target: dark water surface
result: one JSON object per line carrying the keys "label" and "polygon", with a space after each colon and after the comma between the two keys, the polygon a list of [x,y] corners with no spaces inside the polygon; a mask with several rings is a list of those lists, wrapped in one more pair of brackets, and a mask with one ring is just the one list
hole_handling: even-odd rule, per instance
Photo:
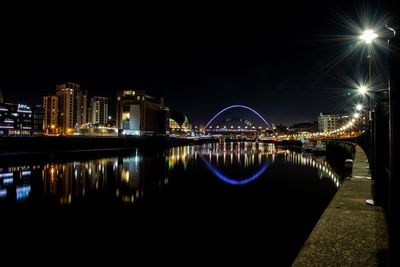
{"label": "dark water surface", "polygon": [[15,237],[6,239],[9,244],[27,243],[31,247],[39,240],[46,240],[46,249],[57,251],[57,247],[64,249],[67,241],[72,243],[78,254],[85,255],[88,247],[96,247],[102,256],[139,257],[149,253],[157,259],[161,254],[170,263],[183,263],[188,265],[244,262],[248,266],[258,265],[289,266],[292,262],[339,186],[339,178],[324,157],[317,157],[275,147],[271,144],[261,144],[241,142],[178,147],[165,151],[153,151],[137,150],[112,154],[108,157],[94,159],[64,160],[49,162],[34,160],[0,167],[0,210],[2,214],[2,229]]}

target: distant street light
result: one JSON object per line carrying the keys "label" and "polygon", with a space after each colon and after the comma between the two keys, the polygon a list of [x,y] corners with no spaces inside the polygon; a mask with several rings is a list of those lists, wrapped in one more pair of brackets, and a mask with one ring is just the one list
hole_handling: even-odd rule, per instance
{"label": "distant street light", "polygon": [[[368,109],[366,112],[366,116],[368,116],[368,120],[370,124],[369,126],[372,127],[371,120],[371,101],[370,101],[371,99],[369,90],[370,89],[363,85],[360,85],[358,89],[359,94],[364,95],[367,97],[367,101]],[[356,110],[359,111],[361,111],[363,107],[359,102],[356,106]]]}

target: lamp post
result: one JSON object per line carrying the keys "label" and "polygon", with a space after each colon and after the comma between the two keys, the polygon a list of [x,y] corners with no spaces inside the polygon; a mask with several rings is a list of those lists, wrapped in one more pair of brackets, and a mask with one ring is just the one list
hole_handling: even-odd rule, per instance
{"label": "lamp post", "polygon": [[372,147],[372,132],[372,100],[371,96],[373,90],[372,77],[372,43],[374,39],[378,37],[378,36],[373,30],[369,29],[368,29],[364,31],[362,35],[360,35],[360,39],[364,41],[367,46],[368,71],[368,90],[367,87],[360,87],[360,92],[366,94],[368,103],[368,118],[371,138],[370,139],[370,150]]}
{"label": "lamp post", "polygon": [[[367,108],[366,115],[368,118],[368,127],[370,127],[371,126],[370,121],[370,116],[371,104],[370,99],[371,99],[369,95],[369,90],[366,86],[362,85],[358,87],[358,93],[364,96],[364,94],[367,98]],[[363,107],[361,104],[357,104],[356,106],[356,110],[359,111],[361,111]],[[364,130],[365,130],[367,126],[365,124],[365,119],[363,120],[364,124]]]}
{"label": "lamp post", "polygon": [[[372,30],[369,29],[364,31],[362,35],[360,37],[361,40],[365,41],[367,47],[368,73],[368,86],[370,93],[372,90],[372,42],[376,37],[377,39],[377,34]],[[367,96],[368,102],[368,113],[369,121],[372,121],[371,106],[371,96],[367,93],[369,92],[365,91]],[[361,92],[361,87],[360,90]]]}
{"label": "lamp post", "polygon": [[[371,29],[366,29],[360,37],[361,40],[365,41],[367,48],[368,70],[368,89],[364,88],[359,90],[363,90],[366,94],[368,102],[368,121],[370,137],[369,140],[369,152],[370,168],[372,172],[371,175],[372,179],[375,179],[375,170],[374,147],[373,128],[372,130],[373,125],[372,120],[372,93],[373,89],[372,78],[372,41],[377,38],[377,34]],[[374,205],[375,203],[374,199],[367,199],[366,202],[368,204]]]}

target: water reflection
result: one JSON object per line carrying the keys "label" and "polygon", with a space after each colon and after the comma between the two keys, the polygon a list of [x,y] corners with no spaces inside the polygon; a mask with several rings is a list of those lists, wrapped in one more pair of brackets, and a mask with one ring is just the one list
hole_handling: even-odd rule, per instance
{"label": "water reflection", "polygon": [[233,185],[244,185],[251,182],[256,179],[262,174],[263,174],[269,165],[270,162],[265,163],[255,174],[245,178],[241,180],[236,180],[223,174],[221,171],[216,168],[209,162],[202,157],[202,160],[213,174],[226,183]]}
{"label": "water reflection", "polygon": [[[294,165],[315,168],[320,179],[330,179],[336,187],[340,187],[340,177],[332,168],[327,161],[325,156],[316,156],[311,153],[303,153],[285,149],[276,148],[274,144],[270,143],[240,142],[223,142],[214,144],[205,144],[201,146],[189,146],[173,148],[169,151],[168,160],[168,169],[173,170],[178,164],[182,164],[185,170],[191,159],[195,161],[199,158],[216,177],[229,184],[238,185],[246,184],[260,177],[267,169],[270,163],[276,164]],[[234,178],[228,176],[222,173],[221,169],[227,170],[232,167],[252,170],[253,174],[245,176]],[[256,171],[253,170],[257,167]]]}
{"label": "water reflection", "polygon": [[317,170],[318,175],[320,179],[328,178],[334,183],[337,188],[340,186],[340,177],[332,168],[327,161],[325,156],[315,156],[310,153],[299,153],[294,151],[286,150],[282,150],[277,152],[282,159],[283,162],[287,164],[291,164],[304,166],[311,167]]}
{"label": "water reflection", "polygon": [[[23,200],[28,200],[33,198],[47,201],[64,205],[69,205],[75,202],[83,203],[88,199],[101,195],[104,198],[115,202],[115,200],[126,203],[132,203],[143,197],[145,191],[158,191],[164,187],[168,182],[168,178],[165,166],[165,157],[164,153],[153,155],[149,158],[145,157],[136,150],[128,156],[124,157],[114,157],[84,161],[64,162],[53,162],[42,165],[30,165],[22,166],[0,167],[0,198],[9,202],[19,202]],[[32,197],[32,190],[37,192]],[[146,175],[146,181],[143,179]]]}
{"label": "water reflection", "polygon": [[[224,182],[233,185],[245,185],[257,179],[265,172],[273,158],[275,148],[273,144],[260,144],[252,142],[230,143],[224,143],[205,145],[199,150],[200,157],[209,170],[217,177]],[[253,166],[259,169],[250,175],[238,178],[234,178],[223,173],[223,171],[216,166],[222,166],[224,168],[230,168],[233,166],[245,169],[246,168],[252,169]],[[220,159],[222,156],[222,164]],[[226,159],[228,155],[229,160]]]}
{"label": "water reflection", "polygon": [[31,191],[30,178],[32,170],[36,170],[41,167],[37,166],[21,165],[23,166],[13,166],[5,168],[0,167],[0,199],[13,198],[19,201],[27,198]]}
{"label": "water reflection", "polygon": [[119,156],[90,160],[66,162],[51,162],[44,164],[30,164],[18,166],[6,166],[0,167],[0,203],[11,203],[27,202],[50,203],[60,205],[68,205],[90,201],[106,200],[106,202],[133,203],[141,199],[144,195],[157,193],[164,189],[170,180],[170,176],[176,169],[183,169],[184,173],[189,167],[195,169],[206,166],[215,177],[231,185],[241,185],[249,183],[263,176],[272,165],[298,165],[315,169],[320,179],[329,179],[339,188],[339,177],[329,165],[324,157],[317,158],[309,154],[304,154],[289,150],[278,149],[272,144],[266,144],[250,142],[224,143],[176,147],[164,152],[143,153],[136,150],[126,156]]}

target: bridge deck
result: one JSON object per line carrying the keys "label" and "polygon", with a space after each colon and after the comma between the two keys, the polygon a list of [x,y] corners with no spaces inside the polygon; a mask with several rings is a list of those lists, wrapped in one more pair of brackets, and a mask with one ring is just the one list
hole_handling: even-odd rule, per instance
{"label": "bridge deck", "polygon": [[352,177],[349,177],[344,180],[335,196],[323,214],[294,262],[292,266],[386,266],[387,262],[388,240],[388,228],[383,208],[378,206],[373,206],[367,205],[365,201],[372,198],[371,191],[372,181],[365,177],[370,177],[368,166],[367,158],[363,150],[357,145],[353,166]]}

